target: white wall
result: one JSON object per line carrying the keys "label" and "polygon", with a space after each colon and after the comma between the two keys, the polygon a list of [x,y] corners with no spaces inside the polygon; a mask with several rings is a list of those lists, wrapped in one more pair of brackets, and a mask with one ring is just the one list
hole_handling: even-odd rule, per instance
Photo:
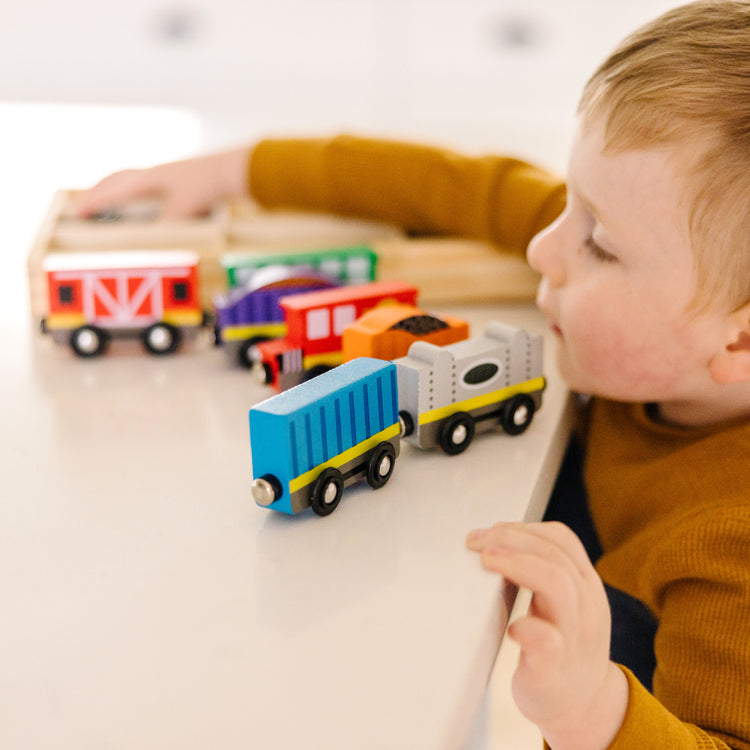
{"label": "white wall", "polygon": [[677,3],[664,0],[237,0],[29,0],[4,13],[0,31],[0,101],[45,101],[182,107],[197,113],[202,122],[204,148],[214,148],[267,134],[351,131],[427,139],[471,150],[509,150],[556,168],[563,169],[575,103],[584,79],[615,41],[642,21]]}

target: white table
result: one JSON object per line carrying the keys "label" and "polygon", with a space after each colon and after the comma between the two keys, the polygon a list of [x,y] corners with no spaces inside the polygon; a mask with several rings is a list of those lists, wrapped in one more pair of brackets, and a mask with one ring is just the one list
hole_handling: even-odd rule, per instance
{"label": "white table", "polygon": [[[83,361],[34,331],[9,302],[0,308],[3,340],[0,549],[0,747],[28,750],[165,750],[169,749],[362,750],[457,750],[465,740],[491,669],[506,615],[498,580],[481,569],[476,555],[464,549],[467,531],[503,519],[539,518],[561,457],[568,425],[569,401],[548,349],[544,403],[526,434],[510,438],[501,432],[479,435],[466,453],[453,457],[404,444],[391,481],[378,492],[363,484],[348,490],[334,515],[288,517],[256,507],[250,496],[251,468],[247,421],[248,407],[271,394],[245,371],[232,368],[206,338],[169,359],[144,356],[136,344],[120,343],[98,361]],[[541,332],[545,323],[530,307],[443,309],[469,318],[478,333],[488,319],[497,318]]]}

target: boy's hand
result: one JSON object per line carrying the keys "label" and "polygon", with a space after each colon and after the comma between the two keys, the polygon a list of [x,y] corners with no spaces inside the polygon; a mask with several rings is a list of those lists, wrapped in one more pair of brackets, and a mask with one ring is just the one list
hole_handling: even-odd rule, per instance
{"label": "boy's hand", "polygon": [[467,547],[480,553],[483,566],[519,586],[529,589],[533,595],[528,614],[509,626],[507,635],[519,644],[521,651],[512,686],[514,699],[520,711],[539,728],[553,749],[602,750],[609,745],[622,724],[628,700],[628,688],[625,676],[609,659],[610,615],[605,590],[581,543],[571,530],[559,523],[498,524],[489,529],[473,531],[467,538]]}
{"label": "boy's hand", "polygon": [[162,201],[161,218],[172,219],[184,218],[201,214],[210,210],[220,199],[245,194],[247,190],[247,165],[249,154],[248,149],[238,149],[217,154],[158,165],[150,168],[117,172],[106,177],[96,185],[78,196],[76,206],[79,215],[84,218],[106,211],[120,208],[132,202],[147,199],[157,199]]}

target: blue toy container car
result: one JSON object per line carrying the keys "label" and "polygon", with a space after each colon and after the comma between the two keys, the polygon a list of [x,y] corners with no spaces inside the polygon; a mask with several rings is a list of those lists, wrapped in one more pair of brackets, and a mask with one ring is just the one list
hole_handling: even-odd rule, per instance
{"label": "blue toy container car", "polygon": [[364,479],[375,489],[383,486],[391,476],[400,445],[400,432],[396,368],[392,363],[370,358],[358,358],[252,407],[249,414],[253,472],[252,495],[259,505],[290,514],[300,513],[310,506],[317,515],[327,516],[338,506],[345,486]]}

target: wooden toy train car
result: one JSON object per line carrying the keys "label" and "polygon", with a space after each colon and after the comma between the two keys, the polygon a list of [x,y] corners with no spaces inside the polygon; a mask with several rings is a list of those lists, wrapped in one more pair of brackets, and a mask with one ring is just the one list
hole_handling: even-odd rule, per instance
{"label": "wooden toy train car", "polygon": [[256,360],[255,369],[260,381],[283,391],[340,364],[342,360],[342,336],[345,329],[365,312],[379,305],[399,303],[412,305],[416,303],[417,290],[413,285],[393,281],[347,286],[340,288],[285,297],[281,302],[287,326],[286,338],[259,343],[252,351]]}
{"label": "wooden toy train car", "polygon": [[79,357],[93,357],[102,353],[113,337],[140,337],[146,349],[152,354],[167,354],[175,350],[183,339],[194,336],[207,321],[200,304],[198,270],[198,255],[191,251],[127,251],[113,252],[48,255],[44,260],[43,267],[47,277],[49,312],[42,322],[42,330],[51,334],[56,343],[68,344]]}
{"label": "wooden toy train car", "polygon": [[221,262],[226,274],[228,291],[214,297],[216,342],[223,346],[230,360],[248,368],[254,366],[250,353],[257,343],[285,336],[287,328],[280,302],[281,297],[346,285],[365,284],[374,280],[377,257],[371,248],[364,246],[355,246],[303,252],[263,254],[236,253],[223,256]]}
{"label": "wooden toy train car", "polygon": [[288,253],[249,253],[245,252],[227,253],[219,259],[224,270],[228,288],[240,286],[252,279],[256,272],[265,268],[282,266],[295,267],[304,266],[337,283],[336,285],[353,284],[363,284],[375,280],[377,261],[377,255],[369,246],[363,245]]}
{"label": "wooden toy train car", "polygon": [[466,339],[469,335],[469,326],[467,322],[456,317],[448,315],[437,316],[426,312],[412,305],[399,304],[380,306],[363,314],[344,330],[342,338],[342,350],[343,362],[362,356],[390,360],[406,355],[411,345],[418,340],[427,341],[440,346]]}
{"label": "wooden toy train car", "polygon": [[217,296],[214,301],[215,317],[215,331],[217,343],[223,346],[230,360],[247,368],[253,367],[252,351],[254,346],[264,341],[282,337],[286,334],[287,328],[280,303],[281,297],[336,287],[338,283],[307,267],[289,266],[265,266],[251,276],[242,285],[233,287],[224,294]]}
{"label": "wooden toy train car", "polygon": [[396,370],[392,363],[368,358],[359,358],[288,391],[283,392],[251,408],[249,417],[254,480],[251,493],[259,505],[295,515],[310,506],[317,515],[329,515],[339,504],[345,486],[365,478],[373,488],[382,487],[389,479],[399,452],[400,438]]}
{"label": "wooden toy train car", "polygon": [[458,454],[468,447],[477,429],[488,430],[499,424],[507,434],[518,435],[527,428],[540,405],[545,382],[542,372],[543,343],[542,337],[500,322],[491,322],[483,335],[442,347],[420,341],[412,345],[407,356],[394,360],[398,372],[399,406],[405,436],[422,449],[439,445],[447,454]]}

